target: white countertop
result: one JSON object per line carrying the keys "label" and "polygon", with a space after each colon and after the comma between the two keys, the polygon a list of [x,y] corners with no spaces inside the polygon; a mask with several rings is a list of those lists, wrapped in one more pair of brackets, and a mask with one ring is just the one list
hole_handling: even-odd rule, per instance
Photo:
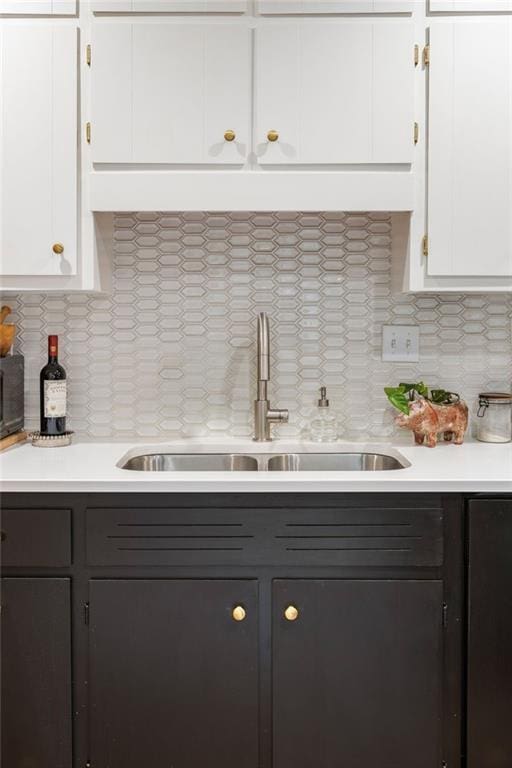
{"label": "white countertop", "polygon": [[[492,444],[469,442],[461,446],[441,443],[434,449],[414,445],[406,438],[390,443],[351,443],[341,442],[322,444],[300,441],[280,440],[258,444],[246,439],[231,438],[217,439],[196,439],[160,442],[92,442],[78,441],[66,448],[36,448],[27,443],[13,447],[0,455],[0,492],[305,492],[346,492],[353,491],[380,492],[390,491],[512,493],[512,444]],[[116,466],[123,457],[147,453],[240,453],[333,452],[367,451],[402,456],[411,465],[404,469],[388,471],[364,472],[145,472],[124,470]]]}

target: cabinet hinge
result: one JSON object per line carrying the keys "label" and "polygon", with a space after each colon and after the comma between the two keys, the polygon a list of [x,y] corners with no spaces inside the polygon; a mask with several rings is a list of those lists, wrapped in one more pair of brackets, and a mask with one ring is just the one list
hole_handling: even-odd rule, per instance
{"label": "cabinet hinge", "polygon": [[425,67],[429,66],[430,62],[430,45],[425,45],[425,46],[423,50],[423,64]]}
{"label": "cabinet hinge", "polygon": [[424,257],[427,257],[429,253],[429,238],[427,234],[425,234],[422,240],[422,253]]}
{"label": "cabinet hinge", "polygon": [[413,53],[414,66],[417,67],[419,63],[420,50],[418,44],[415,44],[414,47],[414,55]]}
{"label": "cabinet hinge", "polygon": [[91,124],[92,123],[88,122],[86,124],[86,140],[89,145],[91,142]]}
{"label": "cabinet hinge", "polygon": [[91,46],[89,43],[86,48],[86,62],[89,67],[91,66]]}
{"label": "cabinet hinge", "polygon": [[414,145],[417,145],[419,140],[419,126],[418,122],[414,122],[413,135]]}
{"label": "cabinet hinge", "polygon": [[443,628],[446,628],[447,626],[448,606],[445,602],[442,608],[442,622]]}
{"label": "cabinet hinge", "polygon": [[90,614],[89,607],[89,602],[84,603],[84,624],[88,626],[89,624],[89,612]]}

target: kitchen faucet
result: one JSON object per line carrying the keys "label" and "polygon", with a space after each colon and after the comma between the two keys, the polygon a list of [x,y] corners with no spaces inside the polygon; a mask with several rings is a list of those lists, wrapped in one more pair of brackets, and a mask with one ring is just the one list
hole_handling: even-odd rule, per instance
{"label": "kitchen faucet", "polygon": [[258,441],[271,441],[270,427],[271,423],[288,423],[289,413],[287,409],[272,409],[268,397],[267,388],[270,377],[270,347],[269,324],[266,313],[260,312],[257,319],[257,398],[254,403],[255,434],[253,440]]}

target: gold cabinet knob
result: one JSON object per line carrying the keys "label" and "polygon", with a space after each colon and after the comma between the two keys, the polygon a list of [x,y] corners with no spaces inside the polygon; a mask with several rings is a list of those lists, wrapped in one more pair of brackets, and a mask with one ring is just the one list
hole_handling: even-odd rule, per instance
{"label": "gold cabinet knob", "polygon": [[238,622],[243,621],[246,617],[246,612],[243,606],[237,605],[239,606],[234,607],[232,613],[232,619]]}
{"label": "gold cabinet knob", "polygon": [[289,621],[294,621],[298,619],[299,613],[298,609],[295,606],[291,605],[285,609],[284,614],[285,618]]}
{"label": "gold cabinet knob", "polygon": [[62,243],[55,243],[52,249],[54,253],[59,255],[63,253],[64,251],[64,247]]}
{"label": "gold cabinet knob", "polygon": [[271,142],[276,142],[279,138],[279,132],[273,129],[268,132],[267,137],[268,141]]}
{"label": "gold cabinet knob", "polygon": [[228,142],[230,142],[234,141],[236,137],[236,133],[232,130],[227,130],[224,134],[224,139]]}

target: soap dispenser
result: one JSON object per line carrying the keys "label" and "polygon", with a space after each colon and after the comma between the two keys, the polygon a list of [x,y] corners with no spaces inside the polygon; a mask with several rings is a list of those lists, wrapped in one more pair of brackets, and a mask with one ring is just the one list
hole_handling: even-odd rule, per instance
{"label": "soap dispenser", "polygon": [[320,442],[328,442],[337,440],[337,422],[335,416],[332,415],[329,408],[329,401],[327,398],[327,392],[326,387],[320,387],[320,397],[315,415],[311,423],[310,432],[311,441]]}

